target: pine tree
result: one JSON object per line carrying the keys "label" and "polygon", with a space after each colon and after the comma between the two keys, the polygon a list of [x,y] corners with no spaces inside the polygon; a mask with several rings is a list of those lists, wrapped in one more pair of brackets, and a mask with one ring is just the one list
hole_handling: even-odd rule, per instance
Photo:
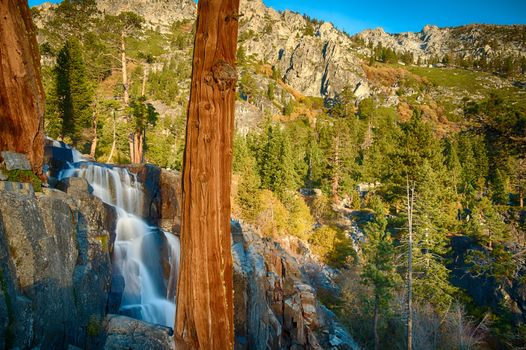
{"label": "pine tree", "polygon": [[453,139],[445,139],[444,154],[446,159],[445,164],[447,168],[453,189],[454,189],[455,193],[458,193],[459,185],[461,181],[461,176],[462,168],[458,154],[458,143]]}
{"label": "pine tree", "polygon": [[87,77],[86,66],[82,54],[81,46],[78,40],[74,38],[69,38],[57,56],[56,75],[57,82],[56,84],[58,104],[58,108],[62,121],[62,135],[70,138],[75,146],[81,141],[87,141],[82,137],[83,130],[91,126],[93,94],[93,89]]}
{"label": "pine tree", "polygon": [[364,256],[364,268],[361,277],[363,283],[372,287],[374,299],[374,309],[373,326],[375,342],[375,349],[380,349],[379,324],[380,313],[388,307],[397,278],[394,259],[395,253],[394,246],[387,228],[387,221],[385,217],[385,210],[381,201],[375,196],[373,201],[374,219],[366,225],[365,230],[367,241],[363,248]]}
{"label": "pine tree", "polygon": [[491,249],[496,244],[504,242],[509,238],[509,233],[506,228],[504,223],[497,210],[488,197],[483,197],[480,201],[476,202],[473,209],[466,227],[467,234],[476,238],[484,245]]}
{"label": "pine tree", "polygon": [[261,182],[258,174],[257,173],[257,163],[244,137],[238,135],[234,139],[234,150],[233,169],[236,174],[240,176],[237,193],[237,202],[240,207],[243,218],[249,221],[254,221],[260,209],[259,194],[258,194]]}
{"label": "pine tree", "polygon": [[449,282],[449,272],[442,259],[448,251],[447,244],[447,233],[449,228],[455,220],[456,204],[453,189],[448,179],[447,172],[441,146],[433,134],[430,125],[422,120],[421,113],[415,112],[411,120],[401,125],[402,131],[397,150],[393,156],[394,167],[390,178],[394,186],[392,190],[394,194],[400,197],[405,196],[404,190],[408,182],[414,184],[415,190],[415,198],[413,210],[413,246],[411,250],[413,257],[414,293],[416,298],[430,302],[439,309],[446,310],[456,289]]}
{"label": "pine tree", "polygon": [[249,103],[257,94],[257,89],[256,82],[253,77],[252,73],[246,69],[241,73],[241,77],[239,83],[239,92],[241,96]]}
{"label": "pine tree", "polygon": [[256,151],[258,163],[259,172],[261,180],[261,187],[275,192],[278,196],[282,197],[287,190],[296,190],[299,181],[299,177],[295,170],[294,159],[292,155],[292,149],[289,140],[284,133],[279,127],[268,123],[265,134],[263,134]]}

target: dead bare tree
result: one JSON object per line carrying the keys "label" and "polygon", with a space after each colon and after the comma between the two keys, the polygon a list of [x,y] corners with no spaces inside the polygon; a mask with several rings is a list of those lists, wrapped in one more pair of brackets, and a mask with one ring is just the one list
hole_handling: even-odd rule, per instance
{"label": "dead bare tree", "polygon": [[407,295],[407,311],[408,315],[407,324],[407,349],[412,350],[413,330],[413,319],[412,296],[413,273],[412,268],[412,258],[413,236],[413,217],[414,199],[415,185],[413,181],[410,185],[410,182],[407,178],[407,204],[408,226],[408,262]]}

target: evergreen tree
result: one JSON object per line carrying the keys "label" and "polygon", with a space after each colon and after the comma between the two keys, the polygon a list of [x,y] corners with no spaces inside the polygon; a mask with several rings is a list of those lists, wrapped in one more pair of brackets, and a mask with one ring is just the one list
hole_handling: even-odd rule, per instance
{"label": "evergreen tree", "polygon": [[461,179],[462,168],[458,154],[458,143],[453,139],[446,139],[444,148],[445,164],[447,168],[453,189],[454,189],[455,193],[458,193],[459,186]]}
{"label": "evergreen tree", "polygon": [[285,135],[283,131],[277,126],[267,123],[266,132],[262,135],[262,139],[257,147],[257,158],[262,188],[271,190],[281,197],[284,195],[287,190],[296,190],[299,181],[299,177],[295,170],[294,160],[292,154],[292,150],[289,139]]}
{"label": "evergreen tree", "polygon": [[273,101],[275,96],[275,92],[276,86],[274,82],[270,82],[267,89],[267,96],[269,100]]}
{"label": "evergreen tree", "polygon": [[93,94],[93,89],[87,77],[86,66],[82,54],[81,46],[78,40],[74,38],[69,38],[57,56],[56,75],[56,86],[57,92],[58,108],[62,121],[62,135],[65,137],[70,137],[75,146],[81,141],[86,141],[82,134],[83,130],[91,126]]}
{"label": "evergreen tree", "polygon": [[375,342],[375,349],[380,349],[379,324],[380,313],[388,308],[388,304],[392,297],[392,292],[397,279],[394,257],[395,255],[394,246],[387,228],[387,221],[385,217],[385,209],[378,197],[374,197],[373,203],[374,219],[366,225],[365,230],[367,241],[363,247],[364,257],[364,267],[361,275],[362,283],[372,286],[374,299],[374,306],[373,327]]}
{"label": "evergreen tree", "polygon": [[488,197],[483,197],[480,201],[476,202],[466,226],[466,230],[467,234],[476,238],[484,245],[491,248],[496,244],[505,242],[509,238],[509,234],[503,221],[495,207]]}
{"label": "evergreen tree", "polygon": [[234,139],[234,151],[233,168],[234,172],[240,176],[237,193],[237,202],[240,207],[243,218],[249,221],[254,221],[260,210],[259,193],[258,195],[260,184],[261,184],[259,176],[257,173],[257,163],[249,147],[246,139],[238,135]]}
{"label": "evergreen tree", "polygon": [[456,291],[449,282],[449,272],[442,260],[448,251],[447,244],[447,232],[455,219],[456,209],[456,203],[452,187],[449,181],[440,143],[434,136],[430,125],[422,120],[421,112],[416,111],[410,121],[403,123],[401,127],[402,131],[396,151],[393,157],[393,162],[391,174],[392,187],[392,194],[403,198],[405,186],[408,181],[415,184],[415,200],[413,218],[413,246],[412,250],[413,258],[414,294],[418,299],[430,302],[438,308],[445,310],[452,301],[452,294]]}

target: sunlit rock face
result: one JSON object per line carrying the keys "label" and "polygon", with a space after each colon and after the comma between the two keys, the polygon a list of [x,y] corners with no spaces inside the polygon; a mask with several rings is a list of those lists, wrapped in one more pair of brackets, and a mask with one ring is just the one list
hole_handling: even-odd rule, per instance
{"label": "sunlit rock face", "polygon": [[6,150],[26,154],[34,171],[38,174],[42,173],[44,146],[43,121],[45,97],[41,82],[40,63],[40,56],[35,35],[35,31],[27,3],[13,0],[8,0],[0,2],[0,151]]}
{"label": "sunlit rock face", "polygon": [[195,19],[197,12],[197,4],[192,0],[107,0],[97,0],[97,6],[99,10],[105,13],[113,15],[117,15],[122,12],[134,12],[142,16],[148,22],[155,25],[171,25],[173,22],[186,19]]}
{"label": "sunlit rock face", "polygon": [[316,290],[303,269],[297,257],[292,256],[280,243],[262,237],[252,228],[233,221],[232,225],[234,272],[234,300],[236,341],[235,350],[296,349],[360,349],[352,338],[337,321],[335,316],[317,301]]}

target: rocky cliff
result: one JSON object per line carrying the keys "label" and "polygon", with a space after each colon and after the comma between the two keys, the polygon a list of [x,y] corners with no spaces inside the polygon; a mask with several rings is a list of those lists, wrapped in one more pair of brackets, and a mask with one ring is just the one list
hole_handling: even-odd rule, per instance
{"label": "rocky cliff", "polygon": [[134,12],[142,16],[148,22],[155,25],[161,25],[166,26],[170,25],[175,21],[187,19],[195,19],[197,12],[197,4],[192,0],[133,0],[129,1],[117,0],[97,0],[97,7],[101,12],[113,15],[117,15],[122,12]]}
{"label": "rocky cliff", "polygon": [[262,237],[250,227],[234,222],[232,227],[234,267],[234,296],[235,310],[236,350],[297,349],[359,349],[350,336],[338,322],[333,314],[329,311],[317,300],[315,288],[304,273],[298,260],[278,243]]}
{"label": "rocky cliff", "polygon": [[418,33],[410,32],[395,34],[388,34],[381,28],[365,30],[354,37],[364,41],[366,45],[371,44],[375,46],[381,45],[386,48],[390,48],[399,53],[408,52],[414,54],[415,62],[419,59],[424,62],[436,55],[441,60],[445,55],[453,53],[460,56],[473,59],[502,57],[522,55],[526,57],[526,25],[503,26],[495,25],[481,25],[474,24],[464,26],[444,28],[430,25],[426,26]]}
{"label": "rocky cliff", "polygon": [[359,60],[353,52],[352,47],[352,41],[348,35],[338,30],[330,23],[317,22],[291,11],[280,13],[268,7],[260,0],[243,0],[241,4],[241,11],[243,15],[240,28],[240,41],[239,45],[245,49],[248,55],[252,55],[261,61],[276,66],[283,75],[283,80],[295,89],[308,96],[332,96],[348,85],[354,87],[359,83],[363,76]]}
{"label": "rocky cliff", "polygon": [[42,171],[44,139],[43,122],[45,98],[40,76],[40,56],[36,39],[36,33],[27,3],[13,0],[8,0],[0,2],[0,151],[12,151],[27,154],[34,172],[41,175]]}
{"label": "rocky cliff", "polygon": [[[333,96],[347,86],[355,88],[364,77],[364,73],[360,65],[360,60],[355,54],[356,50],[352,48],[353,42],[348,35],[338,30],[330,23],[324,23],[312,20],[297,13],[287,11],[280,13],[268,7],[260,0],[242,0],[240,4],[241,18],[239,32],[239,47],[246,51],[247,56],[276,68],[281,74],[280,78],[294,89],[307,96]],[[97,7],[102,13],[115,14],[125,11],[135,12],[145,18],[146,22],[165,32],[169,32],[169,26],[176,21],[187,19],[196,20],[196,6],[193,0],[132,1],[114,0],[97,0]],[[35,20],[40,28],[45,28],[47,20],[53,17],[55,5],[43,4],[38,7],[39,13]],[[38,40],[46,41],[45,35]]]}
{"label": "rocky cliff", "polygon": [[83,179],[71,179],[61,187],[67,192],[45,188],[43,193],[35,193],[30,185],[10,182],[0,182],[0,311],[0,349],[39,347],[43,349],[62,348],[69,344],[84,348],[100,348],[99,337],[102,333],[102,320],[107,311],[107,304],[111,278],[110,249],[110,233],[113,229],[115,211],[90,194],[88,184]]}

